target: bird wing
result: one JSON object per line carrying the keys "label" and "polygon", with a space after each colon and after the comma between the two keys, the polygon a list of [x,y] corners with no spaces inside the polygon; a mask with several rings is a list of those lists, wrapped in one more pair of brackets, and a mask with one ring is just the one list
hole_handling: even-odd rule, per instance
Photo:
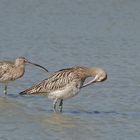
{"label": "bird wing", "polygon": [[47,79],[42,81],[38,84],[37,84],[30,88],[20,93],[21,95],[25,95],[28,94],[26,95],[34,94],[38,95],[44,93],[48,93],[59,89],[59,90],[63,89],[66,85],[75,80],[75,81],[78,80],[79,80],[79,75],[75,73],[74,69],[70,68],[72,69],[68,68],[70,69],[65,69],[58,71],[53,74]]}
{"label": "bird wing", "polygon": [[2,78],[5,73],[7,73],[12,66],[12,63],[9,63],[9,61],[0,61],[0,78]]}

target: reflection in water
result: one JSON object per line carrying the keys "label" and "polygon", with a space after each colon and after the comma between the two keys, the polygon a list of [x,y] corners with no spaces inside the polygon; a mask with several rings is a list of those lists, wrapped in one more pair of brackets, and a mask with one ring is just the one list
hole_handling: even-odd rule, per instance
{"label": "reflection in water", "polygon": [[18,105],[14,102],[8,99],[8,97],[3,97],[1,98],[0,99],[0,109],[9,109],[16,108],[14,109],[18,108]]}
{"label": "reflection in water", "polygon": [[25,108],[20,104],[19,103],[12,100],[14,97],[10,98],[8,96],[6,97],[0,98],[0,112],[5,112],[5,113],[10,115],[11,116],[16,116],[18,121],[19,116],[23,118],[23,117],[27,119],[27,120],[31,120],[37,122],[35,123],[40,123],[46,126],[47,125],[56,125],[69,128],[76,127],[77,127],[80,122],[80,119],[77,117],[70,115],[66,115],[62,113],[59,113],[47,112],[47,114],[43,112],[42,113],[38,113],[30,108]]}
{"label": "reflection in water", "polygon": [[42,124],[46,126],[50,124],[51,125],[56,125],[68,128],[71,128],[79,126],[80,120],[78,117],[71,116],[69,115],[65,115],[61,113],[52,113],[51,115],[50,113],[48,117],[48,115],[42,116],[38,117],[40,116],[37,116],[36,121],[38,121]]}

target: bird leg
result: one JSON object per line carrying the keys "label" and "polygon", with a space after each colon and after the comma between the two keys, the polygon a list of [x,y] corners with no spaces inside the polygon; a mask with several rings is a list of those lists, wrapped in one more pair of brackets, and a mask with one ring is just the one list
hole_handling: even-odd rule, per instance
{"label": "bird leg", "polygon": [[53,102],[53,111],[56,112],[56,108],[57,100],[59,99],[56,98]]}
{"label": "bird leg", "polygon": [[59,112],[62,112],[63,106],[63,99],[61,99],[59,105]]}
{"label": "bird leg", "polygon": [[7,95],[7,84],[5,84],[4,90],[4,94]]}

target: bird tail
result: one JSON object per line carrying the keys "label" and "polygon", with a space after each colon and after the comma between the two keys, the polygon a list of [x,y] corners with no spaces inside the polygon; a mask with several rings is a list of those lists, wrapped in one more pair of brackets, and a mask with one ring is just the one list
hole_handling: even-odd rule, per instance
{"label": "bird tail", "polygon": [[30,89],[27,89],[19,93],[19,95],[32,95],[38,92],[36,90],[35,92],[32,88],[28,88]]}
{"label": "bird tail", "polygon": [[41,82],[40,84],[32,86],[32,87],[25,90],[19,93],[19,95],[40,95],[44,93],[44,88],[41,86]]}
{"label": "bird tail", "polygon": [[25,95],[31,95],[32,93],[27,91],[28,89],[26,90],[21,92],[18,94],[22,96]]}
{"label": "bird tail", "polygon": [[20,96],[25,95],[26,95],[26,92],[24,91],[20,92],[19,95],[22,95]]}

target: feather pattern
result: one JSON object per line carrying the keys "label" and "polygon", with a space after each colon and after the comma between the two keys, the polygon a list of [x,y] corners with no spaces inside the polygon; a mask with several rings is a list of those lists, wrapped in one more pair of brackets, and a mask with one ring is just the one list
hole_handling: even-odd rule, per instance
{"label": "feather pattern", "polygon": [[74,68],[63,69],[54,73],[55,74],[50,75],[50,77],[49,78],[42,81],[38,84],[37,84],[26,90],[19,94],[25,94],[29,95],[32,94],[37,94],[35,95],[43,94],[44,96],[45,92],[47,96],[48,94],[48,93],[65,88],[65,86],[71,83],[71,82],[75,83],[80,82],[81,84],[82,75],[81,77],[82,73],[77,73],[76,70],[82,68],[80,67],[72,67]]}
{"label": "feather pattern", "polygon": [[4,93],[7,94],[7,88],[8,82],[15,80],[23,76],[25,71],[25,66],[26,64],[30,64],[41,68],[45,70],[46,71],[48,70],[42,66],[38,64],[33,63],[27,60],[27,59],[23,57],[19,57],[17,58],[13,61],[5,61],[7,60],[0,61],[0,82],[5,84],[5,86]]}
{"label": "feather pattern", "polygon": [[[18,94],[23,95],[49,95],[51,93],[55,92],[57,93],[55,93],[57,97],[58,92],[62,92],[63,91],[69,86],[70,89],[72,92],[73,88],[78,88],[79,90],[82,86],[86,78],[90,76],[95,76],[97,74],[97,70],[98,71],[102,74],[101,72],[106,73],[102,70],[97,68],[93,68],[91,73],[91,69],[86,67],[81,66],[77,66],[77,67],[68,68],[57,71],[53,74],[49,76],[49,78],[44,80],[39,83],[34,85],[30,88],[25,90]],[[107,76],[105,75],[107,74],[103,75],[103,79]]]}
{"label": "feather pattern", "polygon": [[[70,98],[78,94],[80,90],[80,88],[87,86],[93,83],[94,82],[100,82],[106,80],[107,76],[106,72],[99,68],[90,68],[78,66],[76,67],[62,69],[49,76],[49,78],[44,80],[28,89],[18,94],[23,95],[47,95],[49,99],[52,99],[53,101],[53,109],[55,113],[56,111],[56,105],[58,100],[60,100],[60,105],[59,103],[60,111],[61,113],[62,111],[63,100],[66,99]],[[83,85],[84,82],[87,77],[89,77],[93,75],[94,79]]]}
{"label": "feather pattern", "polygon": [[18,68],[14,66],[14,62],[10,61],[0,61],[0,82],[5,82],[12,81],[16,79],[21,77],[24,73],[24,69],[19,67]]}

